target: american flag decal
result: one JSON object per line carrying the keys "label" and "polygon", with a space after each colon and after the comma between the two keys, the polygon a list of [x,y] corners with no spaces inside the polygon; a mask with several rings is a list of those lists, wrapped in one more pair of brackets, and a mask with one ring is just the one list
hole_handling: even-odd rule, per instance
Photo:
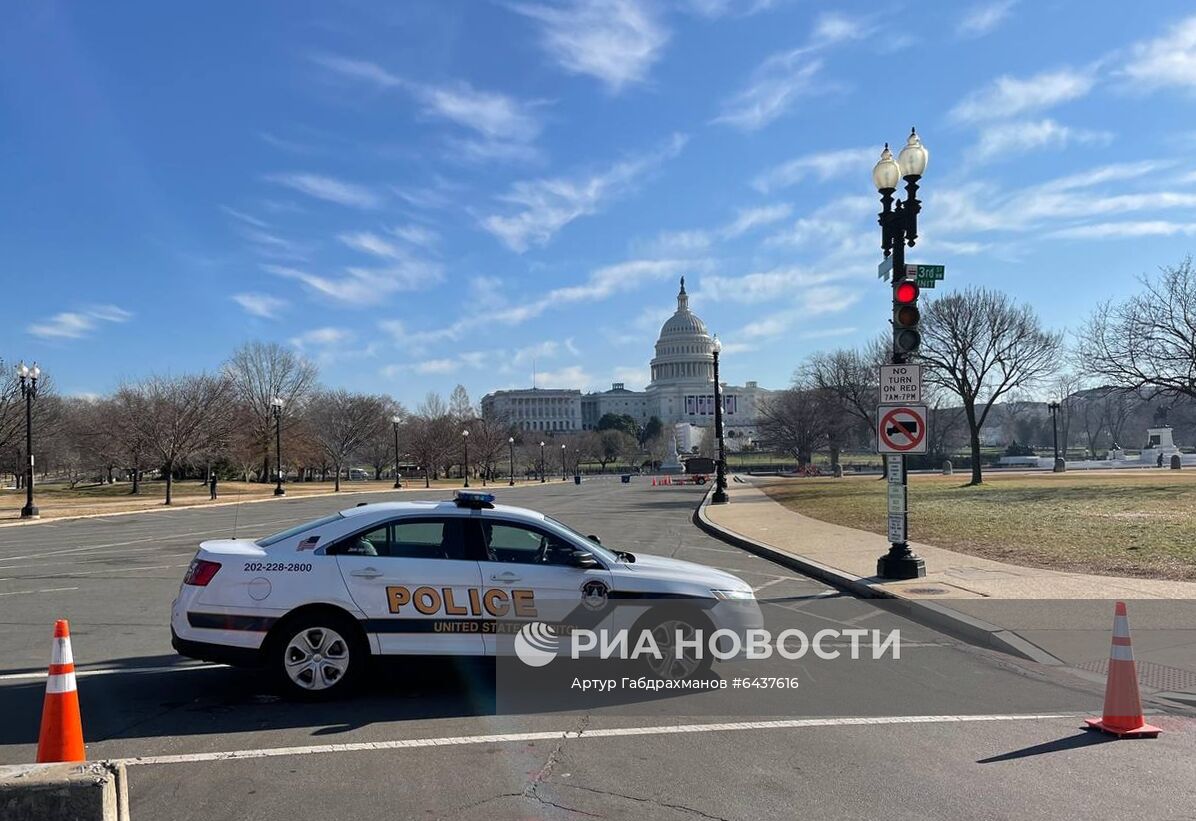
{"label": "american flag decal", "polygon": [[300,542],[297,547],[297,552],[301,552],[305,550],[310,550],[315,548],[320,538],[319,536],[309,536]]}

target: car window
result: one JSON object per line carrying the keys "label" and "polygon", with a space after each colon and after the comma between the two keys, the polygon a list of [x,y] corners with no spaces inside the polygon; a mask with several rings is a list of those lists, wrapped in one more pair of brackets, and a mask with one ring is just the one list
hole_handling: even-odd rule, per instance
{"label": "car window", "polygon": [[259,539],[255,542],[258,546],[267,547],[291,537],[336,521],[343,518],[340,512],[311,521],[306,522]]}
{"label": "car window", "polygon": [[392,533],[389,556],[401,558],[439,558],[455,560],[464,559],[466,551],[464,521],[456,517],[397,520],[391,524]]}
{"label": "car window", "polygon": [[384,556],[389,555],[389,527],[384,525],[375,529],[348,537],[336,552],[343,555],[374,556]]}
{"label": "car window", "polygon": [[574,548],[563,540],[546,532],[512,523],[493,522],[482,520],[481,525],[483,543],[491,561],[521,563],[566,564]]}

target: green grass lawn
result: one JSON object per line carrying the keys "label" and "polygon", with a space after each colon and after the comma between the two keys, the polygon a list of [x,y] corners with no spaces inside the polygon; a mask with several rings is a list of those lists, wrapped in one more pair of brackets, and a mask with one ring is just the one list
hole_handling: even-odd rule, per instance
{"label": "green grass lawn", "polygon": [[[1196,580],[1196,473],[1137,471],[1111,474],[1094,473],[989,475],[979,487],[965,487],[966,477],[918,475],[909,477],[910,540],[1013,563],[1081,572],[1174,579]],[[770,496],[794,510],[814,518],[877,533],[885,533],[885,481],[860,477],[840,480],[818,478],[774,481],[762,486]]]}

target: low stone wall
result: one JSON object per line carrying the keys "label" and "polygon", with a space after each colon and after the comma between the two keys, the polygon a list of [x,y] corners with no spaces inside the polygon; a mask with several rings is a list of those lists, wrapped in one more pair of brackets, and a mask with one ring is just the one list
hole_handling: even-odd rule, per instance
{"label": "low stone wall", "polygon": [[0,766],[0,819],[12,821],[128,821],[129,817],[126,767],[121,763],[101,762],[40,764]]}

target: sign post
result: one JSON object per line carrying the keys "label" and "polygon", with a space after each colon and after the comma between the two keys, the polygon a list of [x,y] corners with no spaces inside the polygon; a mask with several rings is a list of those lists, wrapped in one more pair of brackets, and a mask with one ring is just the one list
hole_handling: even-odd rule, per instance
{"label": "sign post", "polygon": [[[877,576],[888,578],[915,578],[925,575],[924,562],[921,558],[913,555],[908,546],[908,475],[905,457],[906,453],[925,453],[927,449],[927,408],[919,403],[881,405],[877,410],[877,451],[884,454],[886,469],[887,511],[887,534],[893,550],[878,560]],[[921,398],[920,366],[900,365],[882,366],[881,388],[882,396],[897,395],[904,397],[916,393]],[[901,569],[890,567],[890,557],[895,553],[899,555],[904,565]],[[892,386],[886,393],[886,383]]]}

